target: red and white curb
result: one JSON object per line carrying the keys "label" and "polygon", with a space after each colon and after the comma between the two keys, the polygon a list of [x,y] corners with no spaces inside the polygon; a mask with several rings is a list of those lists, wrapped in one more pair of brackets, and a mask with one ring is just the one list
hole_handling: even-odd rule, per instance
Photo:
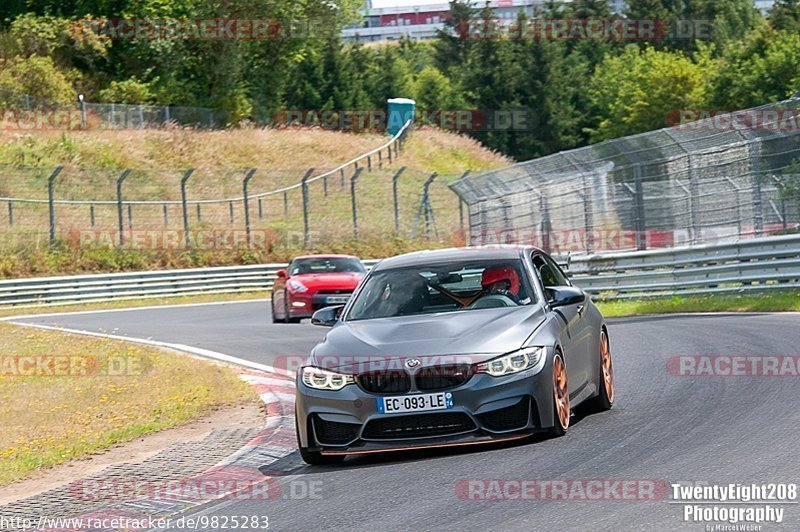
{"label": "red and white curb", "polygon": [[[115,521],[129,523],[125,530],[146,530],[150,521],[169,517],[225,500],[273,500],[280,497],[281,486],[276,479],[283,476],[279,467],[272,471],[268,467],[296,451],[296,437],[294,423],[294,382],[286,376],[247,369],[239,369],[239,377],[253,386],[266,407],[267,417],[265,425],[259,433],[240,449],[214,466],[199,474],[169,483],[159,496],[138,498],[122,502],[114,502],[100,509],[84,514],[70,516],[63,521],[86,523],[90,526],[36,528],[36,530],[80,532],[107,530],[107,528],[93,528],[90,523],[110,522]],[[129,526],[138,522],[143,526]]]}

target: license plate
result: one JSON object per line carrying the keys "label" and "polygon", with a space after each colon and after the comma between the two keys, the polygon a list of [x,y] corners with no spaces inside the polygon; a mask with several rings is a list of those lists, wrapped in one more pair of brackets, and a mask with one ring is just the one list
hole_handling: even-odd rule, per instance
{"label": "license plate", "polygon": [[377,398],[377,404],[378,412],[382,414],[428,411],[435,410],[449,409],[453,408],[453,400],[452,393],[448,392],[441,393],[414,395],[391,397],[381,397]]}
{"label": "license plate", "polygon": [[349,299],[350,295],[346,295],[344,296],[327,296],[326,301],[326,303],[333,304],[337,304],[346,303]]}

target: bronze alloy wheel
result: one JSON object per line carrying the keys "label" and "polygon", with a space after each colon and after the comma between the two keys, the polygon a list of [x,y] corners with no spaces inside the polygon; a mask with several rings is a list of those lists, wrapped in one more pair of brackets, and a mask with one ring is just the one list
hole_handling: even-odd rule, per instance
{"label": "bronze alloy wheel", "polygon": [[553,366],[554,394],[555,408],[558,422],[562,432],[566,431],[569,425],[570,415],[569,393],[567,383],[567,374],[564,362],[561,356],[557,355],[554,359]]}
{"label": "bronze alloy wheel", "polygon": [[609,343],[606,331],[604,329],[601,333],[600,342],[601,368],[605,391],[606,397],[609,403],[613,403],[614,399],[614,383],[613,368]]}

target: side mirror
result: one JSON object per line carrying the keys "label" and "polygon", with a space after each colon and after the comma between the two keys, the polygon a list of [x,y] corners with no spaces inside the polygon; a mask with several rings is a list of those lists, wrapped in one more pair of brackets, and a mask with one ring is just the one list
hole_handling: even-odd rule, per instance
{"label": "side mirror", "polygon": [[314,312],[311,318],[311,323],[315,325],[328,327],[332,327],[338,320],[345,305],[341,305],[339,306],[332,306],[323,308]]}
{"label": "side mirror", "polygon": [[586,294],[580,288],[568,286],[562,286],[560,287],[548,287],[547,290],[550,294],[550,298],[549,302],[551,307],[559,307],[582,303],[586,300]]}
{"label": "side mirror", "polygon": [[285,278],[286,276],[286,270],[284,269],[281,269],[277,270],[276,274],[278,278]]}

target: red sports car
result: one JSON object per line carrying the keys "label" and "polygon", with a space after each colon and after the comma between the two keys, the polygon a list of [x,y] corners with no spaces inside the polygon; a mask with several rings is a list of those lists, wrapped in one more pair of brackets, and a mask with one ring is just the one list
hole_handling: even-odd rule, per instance
{"label": "red sports car", "polygon": [[303,319],[311,316],[315,310],[328,306],[345,304],[367,271],[358,257],[345,255],[311,255],[297,257],[291,261],[287,269],[278,270],[277,277],[272,289],[271,306],[273,324],[282,321],[288,323],[296,323]]}

